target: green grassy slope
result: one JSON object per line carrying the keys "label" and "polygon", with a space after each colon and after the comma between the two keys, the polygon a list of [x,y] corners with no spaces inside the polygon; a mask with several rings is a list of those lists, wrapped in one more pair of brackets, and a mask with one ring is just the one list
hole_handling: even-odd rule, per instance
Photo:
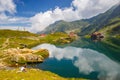
{"label": "green grassy slope", "polygon": [[34,45],[39,43],[38,39],[34,39],[38,37],[38,35],[36,34],[31,33],[27,31],[21,31],[13,30],[15,31],[9,30],[0,30],[0,48],[1,48],[5,45],[7,46],[4,48],[14,48],[21,47],[20,44],[25,44],[29,46],[27,47],[31,47],[34,46]]}
{"label": "green grassy slope", "polygon": [[98,15],[87,20],[90,22],[90,25],[82,30],[79,34],[85,35],[86,34],[90,34],[94,32],[95,31],[97,31],[101,29],[105,26],[108,25],[111,20],[112,19],[116,18],[120,18],[120,4],[118,5],[113,6],[111,9],[110,9],[104,13]]}
{"label": "green grassy slope", "polygon": [[71,31],[80,32],[80,30],[84,27],[89,25],[89,23],[87,21],[81,20],[71,22],[61,21],[63,20],[59,21],[58,21],[53,24],[52,24],[45,29],[45,30],[41,32],[46,33],[50,33],[54,31],[55,32],[67,32]]}
{"label": "green grassy slope", "polygon": [[63,32],[74,31],[80,35],[81,36],[82,36],[93,33],[93,32],[98,31],[103,28],[104,28],[104,26],[108,25],[111,20],[115,18],[120,18],[120,4],[113,6],[112,8],[108,10],[104,13],[102,13],[94,17],[87,19],[80,20],[71,22],[61,21],[63,20],[59,21],[58,21],[53,24],[52,24],[49,26],[43,31],[42,31],[43,33],[58,32]]}
{"label": "green grassy slope", "polygon": [[70,78],[68,79],[69,78],[64,78],[57,75],[48,71],[44,71],[36,69],[26,69],[26,72],[20,72],[20,69],[16,68],[18,69],[10,70],[0,70],[0,74],[1,72],[0,76],[0,80],[89,80],[87,79],[80,78],[76,79],[74,78]]}
{"label": "green grassy slope", "polygon": [[120,48],[120,18],[113,18],[115,19],[111,19],[111,21],[107,24],[109,25],[107,25],[102,29],[98,31],[102,33],[103,33],[105,37],[104,42],[105,42],[112,46]]}
{"label": "green grassy slope", "polygon": [[4,29],[6,30],[0,30],[0,37],[8,37],[6,38],[11,37],[23,37],[34,36],[38,36],[38,35],[31,33],[27,31],[20,31],[16,30],[12,31],[13,30],[8,30]]}
{"label": "green grassy slope", "polygon": [[44,37],[40,37],[40,35],[39,34],[35,34],[25,31],[19,31],[13,30],[15,31],[9,30],[0,30],[0,48],[3,48],[1,47],[6,46],[5,49],[8,48],[14,48],[21,47],[21,44],[27,45],[28,48],[30,48],[39,44],[45,43],[58,44],[62,44],[59,42],[54,41],[57,40],[62,37],[63,38],[68,38],[69,36],[67,34],[59,32],[57,33],[52,34],[48,34]]}

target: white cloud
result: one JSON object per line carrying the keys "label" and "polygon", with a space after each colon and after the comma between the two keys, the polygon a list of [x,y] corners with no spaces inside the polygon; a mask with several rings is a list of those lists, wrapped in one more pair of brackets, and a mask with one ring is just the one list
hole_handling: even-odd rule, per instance
{"label": "white cloud", "polygon": [[17,29],[18,26],[21,27],[19,26],[24,27],[30,27],[31,25],[30,20],[29,22],[29,18],[22,17],[18,17],[8,16],[3,13],[1,14],[0,15],[0,28],[5,29],[15,29],[15,26]]}
{"label": "white cloud", "polygon": [[27,31],[30,31],[30,27],[17,26],[0,26],[0,29],[2,30],[6,29],[15,30],[25,31],[23,30]]}
{"label": "white cloud", "polygon": [[7,16],[4,14],[0,15],[1,20],[0,18],[0,29],[5,29],[18,30],[24,30],[24,29],[28,31],[30,31],[30,27],[29,26],[31,25],[29,21],[29,18],[21,17],[17,17]]}
{"label": "white cloud", "polygon": [[16,6],[13,2],[13,0],[0,0],[0,13],[2,13],[6,11],[10,13],[15,13],[16,11]]}
{"label": "white cloud", "polygon": [[5,0],[0,0],[0,22],[3,21],[7,20],[8,18],[8,16],[4,13],[7,12],[8,12],[12,14],[16,12],[16,6],[13,2],[13,0],[7,0],[3,1]]}
{"label": "white cloud", "polygon": [[32,24],[32,29],[31,30],[35,32],[38,31],[42,30],[49,25],[57,21],[62,20],[69,21],[73,21],[79,19],[80,15],[79,17],[78,14],[76,14],[75,10],[74,12],[72,6],[71,8],[67,8],[63,9],[63,10],[58,7],[54,10],[52,11],[47,11],[43,13],[39,13],[35,15],[35,16],[30,19]]}
{"label": "white cloud", "polygon": [[53,11],[50,11],[50,10],[43,13],[39,13],[35,15],[35,16],[31,18],[32,28],[31,30],[36,32],[37,31],[43,30],[44,28],[50,24],[51,24],[59,20],[72,21],[78,19],[79,19],[76,13],[74,12],[72,7],[70,8],[63,9],[63,10],[58,7]]}
{"label": "white cloud", "polygon": [[78,20],[84,18],[89,18],[98,14],[101,13],[105,12],[107,10],[114,5],[120,1],[120,0],[73,0],[71,4],[71,7],[66,8],[62,9],[61,9],[58,7],[56,7],[53,11],[51,10],[41,13],[36,14],[35,16],[31,17],[31,20],[30,18],[32,25],[30,26],[32,26],[31,30],[35,32],[38,31],[40,31],[44,29],[49,25],[59,20],[71,21]]}
{"label": "white cloud", "polygon": [[11,23],[15,24],[20,23],[18,24],[23,23],[29,23],[29,18],[22,17],[18,17],[6,16],[5,14],[1,14],[0,16],[1,20],[0,18],[0,24],[13,24]]}
{"label": "white cloud", "polygon": [[40,45],[32,49],[46,49],[48,50],[50,54],[50,58],[54,58],[58,60],[67,59],[72,61],[74,65],[74,66],[78,68],[80,73],[87,74],[87,75],[94,71],[100,72],[99,73],[98,78],[101,80],[118,80],[120,79],[119,75],[120,77],[120,64],[116,62],[115,62],[103,54],[96,51],[90,49],[86,49],[73,47],[57,48],[56,46],[49,44],[44,44]]}
{"label": "white cloud", "polygon": [[83,17],[81,18],[87,18],[100,14],[98,13],[103,13],[104,12],[110,8],[114,5],[118,3],[120,0],[74,0],[72,3],[72,5],[78,10],[76,10],[79,15]]}
{"label": "white cloud", "polygon": [[[16,10],[16,5],[13,0],[0,0],[0,29],[16,29],[18,26],[27,25],[31,26],[28,24],[30,24],[29,19],[30,18],[20,17],[16,17],[15,18],[14,13],[18,12]],[[11,14],[11,15],[8,16],[8,14],[7,16],[5,12],[7,12]],[[16,24],[16,28],[15,27]]]}
{"label": "white cloud", "polygon": [[1,13],[0,16],[0,21],[8,20],[7,19],[8,17],[3,13]]}

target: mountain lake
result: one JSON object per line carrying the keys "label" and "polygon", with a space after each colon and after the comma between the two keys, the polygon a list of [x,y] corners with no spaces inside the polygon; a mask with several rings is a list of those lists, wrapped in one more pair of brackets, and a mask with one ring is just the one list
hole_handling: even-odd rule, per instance
{"label": "mountain lake", "polygon": [[120,59],[119,61],[120,54],[119,50],[115,52],[116,51],[112,51],[110,47],[107,47],[107,45],[102,44],[99,42],[86,42],[84,41],[80,42],[80,40],[67,45],[61,46],[57,46],[50,44],[42,44],[37,46],[31,49],[48,49],[48,50],[50,54],[49,58],[47,59],[42,63],[36,65],[35,67],[46,71],[50,71],[59,75],[63,77],[72,78],[72,77],[77,78],[87,78],[93,80],[119,80],[120,78]]}

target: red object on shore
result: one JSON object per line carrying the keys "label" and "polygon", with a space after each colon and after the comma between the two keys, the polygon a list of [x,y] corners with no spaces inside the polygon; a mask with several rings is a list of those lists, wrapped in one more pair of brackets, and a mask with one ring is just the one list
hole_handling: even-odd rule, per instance
{"label": "red object on shore", "polygon": [[47,35],[45,34],[40,34],[40,37],[45,37]]}

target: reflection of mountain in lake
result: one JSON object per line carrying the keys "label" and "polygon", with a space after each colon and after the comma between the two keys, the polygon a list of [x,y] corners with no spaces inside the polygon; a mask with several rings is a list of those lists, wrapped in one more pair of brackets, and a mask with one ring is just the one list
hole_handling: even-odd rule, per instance
{"label": "reflection of mountain in lake", "polygon": [[[109,58],[103,54],[93,50],[84,48],[68,47],[62,48],[58,48],[53,45],[47,44],[43,44],[41,45],[40,45],[32,49],[34,49],[43,48],[48,49],[50,53],[50,57],[49,59],[45,61],[46,62],[37,66],[44,68],[42,69],[47,70],[49,70],[58,74],[62,76],[65,76],[61,74],[63,74],[63,73],[68,72],[70,73],[66,76],[64,77],[70,77],[70,75],[73,75],[71,77],[81,77],[82,74],[82,77],[91,78],[92,78],[92,79],[97,77],[102,80],[106,79],[107,80],[118,80],[120,77],[119,78],[120,72],[119,73],[120,69],[120,65],[117,63],[113,61]],[[71,74],[74,74],[73,73],[77,75],[77,76]],[[79,69],[79,74],[78,72]],[[64,71],[65,69],[65,72]],[[90,77],[91,76],[93,77]]]}
{"label": "reflection of mountain in lake", "polygon": [[120,57],[119,59],[120,55],[120,48],[119,47],[115,47],[110,45],[103,42],[95,42],[90,40],[90,39],[81,38],[69,44],[63,45],[61,45],[61,47],[70,46],[78,47],[87,48],[95,50],[104,54],[110,58],[116,61],[120,62]]}

